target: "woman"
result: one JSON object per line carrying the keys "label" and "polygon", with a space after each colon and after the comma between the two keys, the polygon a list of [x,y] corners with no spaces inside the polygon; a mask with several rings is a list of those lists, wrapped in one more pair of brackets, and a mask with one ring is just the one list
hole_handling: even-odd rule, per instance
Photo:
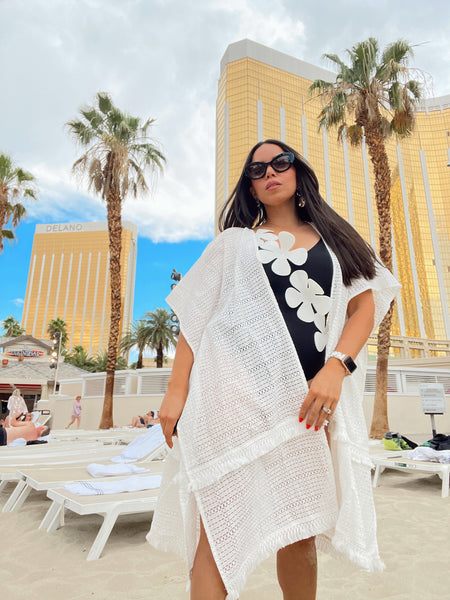
{"label": "woman", "polygon": [[77,423],[77,429],[81,428],[80,427],[81,419],[82,408],[81,401],[81,397],[79,394],[75,399],[73,403],[72,413],[71,417],[71,421],[69,423],[66,427],[67,430],[75,421],[76,419]]}
{"label": "woman", "polygon": [[21,414],[25,414],[28,412],[28,408],[24,400],[21,396],[19,388],[15,388],[13,391],[11,396],[9,397],[7,407],[9,411],[9,424],[11,427],[11,421]]}
{"label": "woman", "polygon": [[317,177],[302,157],[283,142],[268,139],[252,148],[240,178],[221,216],[222,231],[167,299],[180,321],[181,329],[172,374],[159,414],[166,441],[171,449],[148,541],[160,549],[176,552],[186,560],[191,573],[191,600],[237,599],[248,576],[258,563],[277,551],[277,573],[284,600],[314,600],[316,592],[316,546],[329,551],[337,551],[369,571],[382,569],[377,546],[366,429],[361,403],[364,381],[364,346],[372,330],[384,316],[399,286],[357,232],[328,206],[320,196]]}

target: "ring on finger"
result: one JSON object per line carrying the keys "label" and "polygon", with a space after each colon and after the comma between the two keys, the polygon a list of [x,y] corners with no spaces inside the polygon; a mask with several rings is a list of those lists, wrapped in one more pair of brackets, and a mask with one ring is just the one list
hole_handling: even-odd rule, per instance
{"label": "ring on finger", "polygon": [[331,415],[332,411],[331,409],[324,406],[322,406],[322,411],[324,411],[327,415]]}

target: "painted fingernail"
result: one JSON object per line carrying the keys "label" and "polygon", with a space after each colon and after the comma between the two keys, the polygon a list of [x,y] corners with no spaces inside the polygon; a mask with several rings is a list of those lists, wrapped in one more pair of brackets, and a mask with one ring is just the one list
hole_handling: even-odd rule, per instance
{"label": "painted fingernail", "polygon": [[303,422],[304,419],[300,417],[299,416],[299,421],[300,423]]}
{"label": "painted fingernail", "polygon": [[318,426],[315,426],[315,430],[316,432],[320,429],[319,428]]}
{"label": "painted fingernail", "polygon": [[308,429],[312,426],[310,424],[306,424],[306,429]]}

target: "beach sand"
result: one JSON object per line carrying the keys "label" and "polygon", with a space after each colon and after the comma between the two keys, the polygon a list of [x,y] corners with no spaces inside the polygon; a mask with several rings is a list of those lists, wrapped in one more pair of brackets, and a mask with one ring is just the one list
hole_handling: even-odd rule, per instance
{"label": "beach sand", "polygon": [[[183,562],[175,556],[155,551],[145,540],[150,522],[150,515],[125,516],[118,520],[99,560],[91,562],[84,560],[102,522],[99,516],[80,517],[68,511],[65,527],[51,533],[39,531],[38,526],[50,504],[43,492],[33,492],[19,512],[0,514],[2,548],[0,566],[0,595],[3,600],[21,600],[27,598],[42,598],[48,600],[189,600],[186,590],[186,571]],[[380,574],[367,574],[343,562],[319,553],[319,569],[318,600],[430,600],[450,598],[448,575],[450,564],[450,498],[441,499],[441,482],[438,476],[389,470],[381,476],[380,485],[374,492],[378,521],[379,543],[386,570]],[[274,556],[260,565],[250,577],[240,600],[282,600],[276,580]],[[11,483],[0,495],[0,507],[4,504],[13,488]]]}

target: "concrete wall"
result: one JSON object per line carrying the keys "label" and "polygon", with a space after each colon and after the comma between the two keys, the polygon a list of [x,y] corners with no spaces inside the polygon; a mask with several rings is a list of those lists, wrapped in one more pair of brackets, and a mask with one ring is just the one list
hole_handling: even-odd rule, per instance
{"label": "concrete wall", "polygon": [[[131,422],[131,418],[136,415],[145,413],[151,410],[159,410],[164,395],[145,395],[135,396],[131,395],[129,396],[120,396],[114,397],[113,408],[113,418],[114,426],[120,426],[127,425]],[[62,429],[71,421],[72,407],[75,396],[63,395],[56,395],[50,397],[48,401],[40,401],[37,408],[40,409],[50,409],[52,416],[51,427],[54,429]],[[90,429],[97,430],[100,422],[104,398],[103,397],[94,397],[82,398],[82,408],[81,427],[84,429]],[[72,428],[76,427],[75,423]]]}
{"label": "concrete wall", "polygon": [[[431,421],[430,416],[422,413],[420,398],[419,396],[405,395],[396,395],[388,396],[388,418],[391,431],[396,431],[409,437],[415,434],[420,434],[429,433],[431,439]],[[442,433],[450,433],[450,397],[446,396],[446,414],[435,416],[435,423],[437,432]],[[364,394],[363,407],[368,428],[370,428],[372,418],[374,395]]]}

